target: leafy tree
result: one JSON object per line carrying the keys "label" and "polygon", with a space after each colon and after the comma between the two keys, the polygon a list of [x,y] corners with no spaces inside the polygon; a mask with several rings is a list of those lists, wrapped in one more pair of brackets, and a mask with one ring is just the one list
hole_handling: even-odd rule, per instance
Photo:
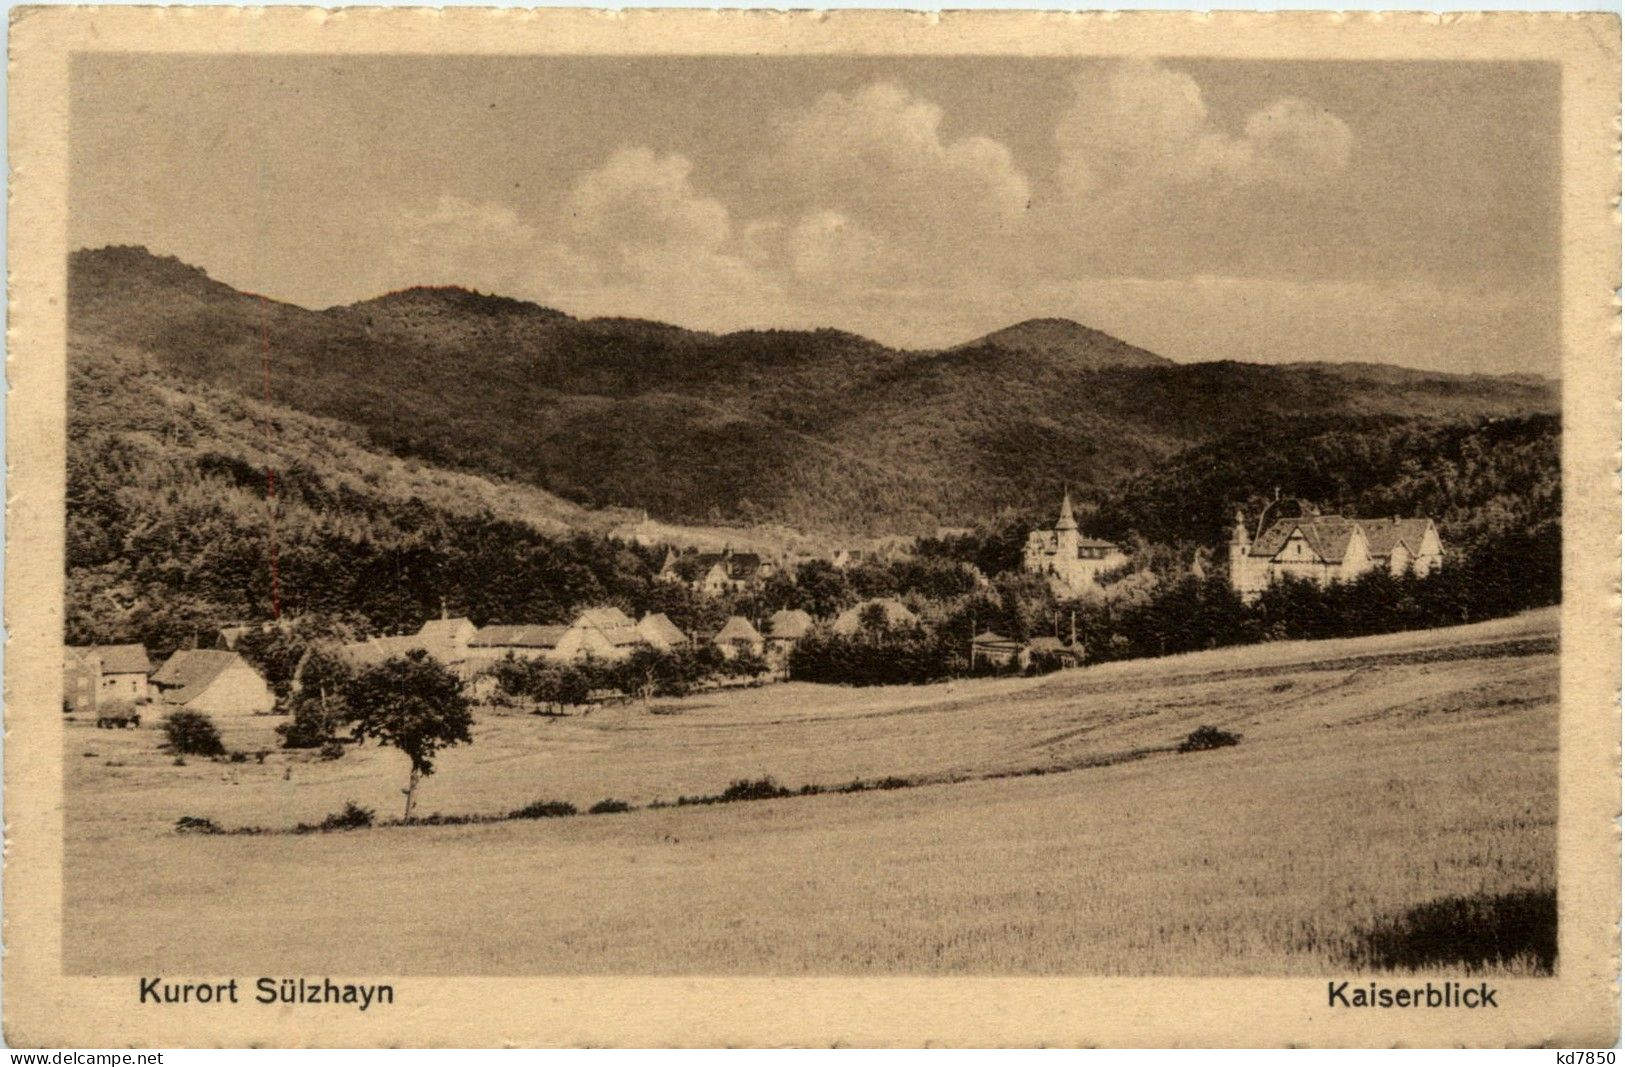
{"label": "leafy tree", "polygon": [[162,726],[168,748],[177,755],[195,755],[211,757],[224,755],[226,750],[218,730],[208,716],[200,712],[188,710],[178,710],[165,715]]}
{"label": "leafy tree", "polygon": [[411,766],[405,795],[405,818],[410,820],[420,779],[434,772],[433,758],[441,748],[471,742],[472,717],[469,702],[456,675],[427,656],[425,652],[417,650],[360,671],[345,689],[346,703],[356,717],[355,739],[370,737],[400,750],[409,758]]}

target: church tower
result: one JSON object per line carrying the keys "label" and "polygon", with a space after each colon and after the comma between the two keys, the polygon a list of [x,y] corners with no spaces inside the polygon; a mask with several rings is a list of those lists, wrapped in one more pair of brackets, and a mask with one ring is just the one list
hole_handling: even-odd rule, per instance
{"label": "church tower", "polygon": [[1079,557],[1079,530],[1073,512],[1069,489],[1064,490],[1058,521],[1055,526],[1056,549],[1054,558],[1057,571],[1070,580],[1070,571],[1076,568]]}

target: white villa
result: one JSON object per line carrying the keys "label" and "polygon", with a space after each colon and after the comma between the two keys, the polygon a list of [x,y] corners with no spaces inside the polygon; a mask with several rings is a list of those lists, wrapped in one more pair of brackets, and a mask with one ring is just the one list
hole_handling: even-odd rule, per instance
{"label": "white villa", "polygon": [[1024,551],[1024,568],[1029,572],[1048,575],[1059,592],[1076,595],[1096,586],[1099,575],[1127,562],[1128,557],[1116,543],[1080,536],[1068,492],[1063,495],[1058,521],[1053,529],[1037,529],[1030,532]]}

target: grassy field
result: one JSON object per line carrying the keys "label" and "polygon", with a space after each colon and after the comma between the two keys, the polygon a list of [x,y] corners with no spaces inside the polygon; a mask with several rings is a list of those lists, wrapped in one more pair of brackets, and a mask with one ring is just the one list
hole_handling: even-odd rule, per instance
{"label": "grassy field", "polygon": [[[420,792],[420,813],[500,813],[544,797],[586,806],[608,796],[642,806],[768,774],[790,788],[896,776],[923,783],[913,788],[572,818],[304,835],[196,836],[173,833],[178,816],[206,816],[227,827],[317,821],[349,800],[398,816],[405,757],[369,747],[333,763],[278,751],[260,764],[171,763],[155,730],[104,731],[69,723],[65,964],[72,973],[380,973],[460,975],[604,973],[1298,974],[1393,966],[1453,970],[1484,966],[1453,921],[1466,908],[1504,933],[1547,909],[1555,882],[1557,614],[1551,610],[1471,627],[1322,643],[1286,643],[1095,667],[1051,676],[871,691],[787,684],[556,718],[484,712],[471,747],[447,752]],[[1171,748],[1201,723],[1242,733],[1239,746],[1181,755]],[[248,750],[274,744],[268,719],[231,728],[227,743]],[[1533,970],[1537,952],[1487,968]]]}

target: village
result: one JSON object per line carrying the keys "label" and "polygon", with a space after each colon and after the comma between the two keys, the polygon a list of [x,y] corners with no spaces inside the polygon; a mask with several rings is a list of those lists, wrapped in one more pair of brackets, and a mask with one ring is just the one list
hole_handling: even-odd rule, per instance
{"label": "village", "polygon": [[[474,702],[487,702],[525,694],[503,693],[503,664],[531,664],[584,669],[594,681],[567,703],[588,707],[632,696],[614,668],[636,657],[698,656],[682,689],[759,684],[790,678],[797,648],[811,640],[880,643],[888,636],[921,636],[951,624],[914,598],[919,611],[897,596],[868,596],[823,617],[796,606],[764,611],[761,590],[776,578],[793,584],[813,557],[785,554],[776,559],[752,551],[680,552],[668,547],[654,581],[714,602],[757,609],[751,614],[733,612],[714,630],[683,629],[662,611],[648,611],[635,618],[614,604],[584,606],[567,623],[489,622],[482,624],[444,609],[412,632],[327,641],[321,651],[354,672],[419,652],[453,674]],[[191,711],[222,719],[283,714],[301,686],[308,649],[279,691],[246,653],[257,637],[288,629],[282,620],[227,624],[155,664],[139,642],[65,648],[64,711],[106,726],[139,726],[143,709]],[[1317,513],[1307,502],[1276,499],[1251,524],[1238,509],[1225,546],[1225,579],[1242,603],[1255,602],[1270,588],[1291,581],[1325,589],[1374,573],[1423,578],[1442,568],[1445,550],[1431,518],[1358,519]],[[1054,602],[1071,610],[1053,612],[1051,631],[1016,635],[970,625],[958,642],[968,674],[1073,669],[1096,660],[1078,634],[1078,606],[1104,603],[1111,581],[1135,577],[1135,563],[1121,545],[1082,534],[1069,493],[1064,492],[1054,524],[1031,530],[1022,550],[1022,572],[1041,581]],[[877,548],[841,548],[816,563],[833,572],[909,558],[911,543],[893,537]],[[989,588],[990,579],[969,566],[974,585]],[[1200,559],[1191,564],[1194,578],[1205,578]]]}

